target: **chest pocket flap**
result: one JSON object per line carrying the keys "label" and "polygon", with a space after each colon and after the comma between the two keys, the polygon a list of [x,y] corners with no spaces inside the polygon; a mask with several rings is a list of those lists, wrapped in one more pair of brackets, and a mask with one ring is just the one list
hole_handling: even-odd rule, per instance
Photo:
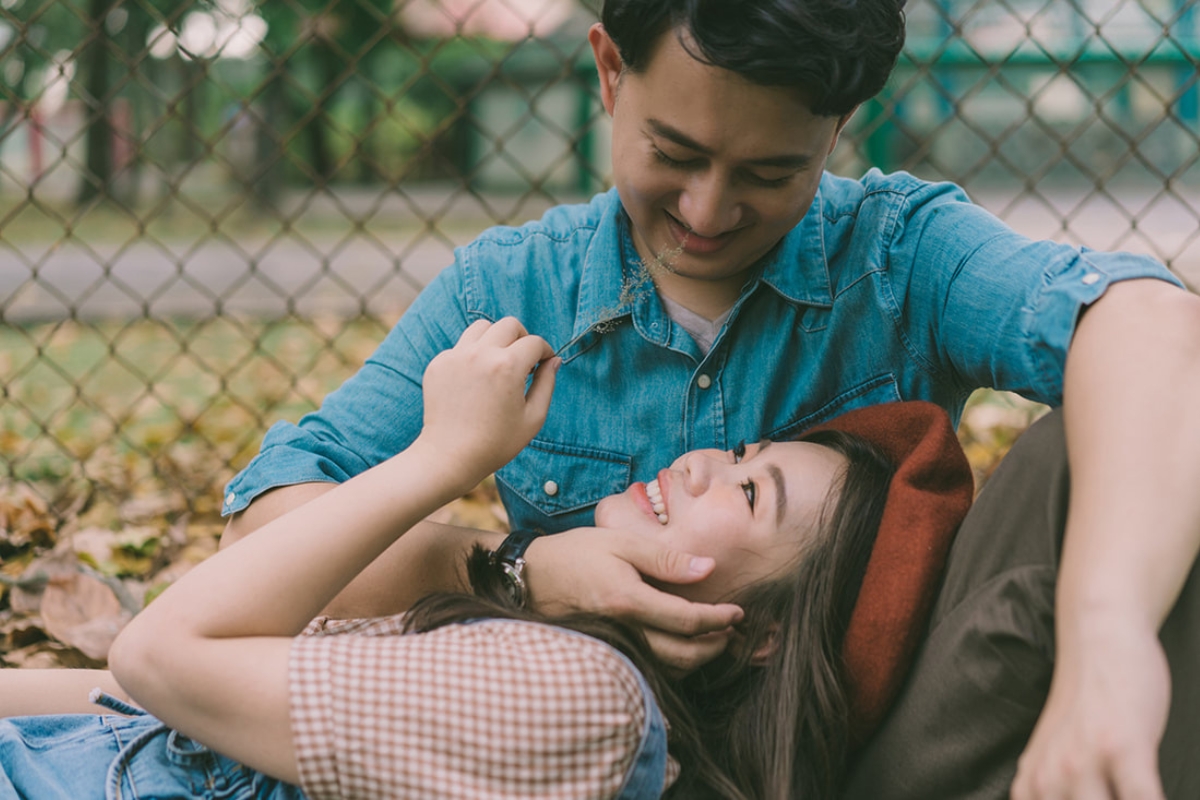
{"label": "chest pocket flap", "polygon": [[497,472],[496,480],[531,505],[550,515],[576,511],[591,506],[608,495],[624,491],[630,483],[631,457],[618,453],[534,440],[507,465]]}

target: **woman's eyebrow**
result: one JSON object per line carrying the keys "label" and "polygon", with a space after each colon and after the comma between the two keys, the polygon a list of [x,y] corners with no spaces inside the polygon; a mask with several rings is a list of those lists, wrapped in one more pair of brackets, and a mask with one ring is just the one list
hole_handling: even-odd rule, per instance
{"label": "woman's eyebrow", "polygon": [[776,526],[782,526],[786,514],[787,498],[786,488],[783,474],[781,469],[776,464],[770,464],[765,468],[775,484],[776,496]]}

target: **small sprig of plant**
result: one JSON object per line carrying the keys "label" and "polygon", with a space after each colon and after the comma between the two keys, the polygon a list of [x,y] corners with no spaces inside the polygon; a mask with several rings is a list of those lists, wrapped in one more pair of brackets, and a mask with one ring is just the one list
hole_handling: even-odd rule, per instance
{"label": "small sprig of plant", "polygon": [[618,299],[618,307],[601,309],[597,314],[598,320],[588,327],[588,332],[603,334],[609,333],[619,325],[621,314],[647,296],[654,285],[655,278],[665,273],[674,273],[676,264],[686,245],[687,237],[676,247],[660,250],[651,258],[641,258],[631,274],[624,277]]}

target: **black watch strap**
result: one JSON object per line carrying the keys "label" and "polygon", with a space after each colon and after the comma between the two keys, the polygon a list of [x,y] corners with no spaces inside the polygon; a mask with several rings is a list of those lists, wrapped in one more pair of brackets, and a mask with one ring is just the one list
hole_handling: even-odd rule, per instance
{"label": "black watch strap", "polygon": [[528,600],[528,591],[524,573],[526,564],[524,554],[534,539],[541,535],[539,531],[531,529],[517,529],[508,535],[497,550],[492,553],[492,560],[498,571],[499,578],[514,605],[519,608],[526,607]]}

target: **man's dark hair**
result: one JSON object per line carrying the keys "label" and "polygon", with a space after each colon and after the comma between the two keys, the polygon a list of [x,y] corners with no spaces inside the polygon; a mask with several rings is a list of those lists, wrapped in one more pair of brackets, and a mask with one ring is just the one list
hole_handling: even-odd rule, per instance
{"label": "man's dark hair", "polygon": [[601,17],[605,29],[616,45],[626,68],[636,73],[645,70],[659,38],[668,31],[674,32],[691,55],[703,63],[732,71],[759,85],[791,87],[801,90],[814,115],[843,116],[884,88],[904,42],[904,0],[605,0]]}

